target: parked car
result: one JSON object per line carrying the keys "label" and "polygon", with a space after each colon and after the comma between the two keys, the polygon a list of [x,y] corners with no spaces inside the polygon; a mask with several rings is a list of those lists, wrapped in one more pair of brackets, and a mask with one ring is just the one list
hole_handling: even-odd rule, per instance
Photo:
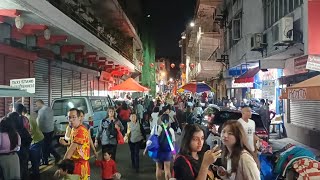
{"label": "parked car", "polygon": [[[231,120],[237,120],[242,117],[242,115],[240,111],[226,110],[221,110],[215,114],[210,123],[208,123],[208,129],[210,129],[214,126],[213,125],[217,128],[219,134],[220,134],[222,130],[222,126],[226,121]],[[263,124],[263,123],[259,114],[253,113],[251,119],[255,122],[256,128],[256,133],[258,137],[267,141],[268,141],[268,133],[267,129]]]}
{"label": "parked car", "polygon": [[59,137],[64,136],[66,128],[69,123],[67,119],[67,114],[70,108],[77,108],[83,110],[85,113],[85,123],[90,124],[90,133],[93,138],[96,134],[99,124],[102,119],[106,117],[107,113],[106,109],[110,106],[114,106],[114,102],[112,100],[109,96],[105,97],[83,96],[75,96],[73,97],[64,97],[56,99],[52,102],[52,108],[54,112],[54,123],[55,137]]}

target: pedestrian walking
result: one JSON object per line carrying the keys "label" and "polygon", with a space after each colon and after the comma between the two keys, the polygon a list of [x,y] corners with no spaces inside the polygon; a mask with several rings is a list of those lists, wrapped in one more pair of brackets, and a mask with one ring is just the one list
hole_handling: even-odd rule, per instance
{"label": "pedestrian walking", "polygon": [[[170,163],[173,157],[175,150],[170,148],[176,147],[175,146],[175,140],[176,142],[174,130],[170,127],[169,119],[169,115],[168,114],[164,114],[162,115],[161,116],[161,120],[157,126],[151,131],[150,137],[151,137],[155,134],[158,136],[159,148],[157,151],[157,156],[154,160],[156,163],[156,180],[160,180],[162,175],[163,169],[165,174],[165,179],[168,180],[171,178],[170,165]],[[148,148],[147,146],[143,154],[145,154]]]}
{"label": "pedestrian walking", "polygon": [[42,162],[43,165],[48,165],[49,162],[48,159],[51,153],[53,155],[55,159],[55,163],[57,163],[60,161],[61,157],[55,150],[56,149],[52,146],[52,142],[54,133],[54,128],[53,111],[50,107],[46,106],[43,101],[40,99],[36,101],[36,105],[38,109],[38,112],[37,123],[44,136],[44,140],[42,150],[43,151]]}
{"label": "pedestrian walking", "polygon": [[[31,113],[30,116],[29,123],[30,121],[30,133],[33,140],[32,140],[29,151],[31,164],[32,165],[31,170],[32,174],[31,175],[32,179],[40,179],[40,173],[39,169],[40,165],[42,151],[44,136],[40,129],[39,128],[36,121],[37,115],[36,113]],[[24,106],[23,113],[21,114],[25,115],[27,112],[27,110]]]}
{"label": "pedestrian walking", "polygon": [[137,119],[137,115],[133,112],[130,117],[131,122],[128,123],[128,129],[125,138],[126,140],[127,138],[130,149],[131,156],[132,168],[135,169],[136,172],[139,172],[139,167],[140,169],[139,162],[139,156],[140,148],[146,139],[146,135],[144,129],[142,125]]}
{"label": "pedestrian walking", "polygon": [[20,150],[16,153],[18,153],[20,163],[20,167],[21,179],[26,180],[30,179],[29,178],[28,164],[29,158],[29,150],[32,140],[31,136],[29,132],[25,127],[25,121],[27,121],[26,117],[23,117],[22,115],[22,111],[24,106],[21,104],[18,105],[18,108],[14,108],[17,110],[21,113],[21,115],[17,112],[13,112],[8,114],[8,116],[12,121],[14,125],[14,127],[17,131],[21,138],[21,143]]}
{"label": "pedestrian walking", "polygon": [[71,135],[71,144],[66,153],[65,154],[64,159],[69,159],[73,160],[75,168],[74,169],[73,173],[79,175],[81,180],[88,180],[90,177],[90,168],[89,161],[88,161],[90,157],[90,147],[89,132],[81,122],[80,117],[80,112],[77,108],[73,108],[69,110],[68,115],[68,119],[73,129]]}
{"label": "pedestrian walking", "polygon": [[122,107],[119,113],[120,119],[121,122],[124,128],[124,129],[121,130],[122,134],[124,135],[127,131],[127,123],[129,122],[131,111],[128,106],[129,105],[125,102],[123,102],[122,105]]}
{"label": "pedestrian walking", "polygon": [[108,150],[102,152],[103,156],[103,159],[101,160],[97,160],[96,158],[95,165],[101,168],[101,176],[102,180],[117,180],[121,178],[121,175],[117,170],[115,161],[111,158],[112,156],[112,151]]}
{"label": "pedestrian walking", "polygon": [[0,157],[1,161],[0,162],[0,168],[2,171],[2,175],[0,175],[0,179],[3,178],[4,180],[11,179],[19,179],[21,178],[20,173],[20,165],[19,158],[17,154],[17,150],[18,152],[21,145],[21,139],[19,135],[14,126],[13,120],[9,117],[5,117],[0,120]]}
{"label": "pedestrian walking", "polygon": [[98,129],[97,134],[95,138],[95,147],[98,147],[98,140],[100,140],[102,146],[102,150],[105,151],[109,150],[108,151],[112,152],[111,154],[111,158],[116,159],[116,155],[117,145],[118,144],[117,139],[118,130],[122,132],[124,128],[122,124],[115,116],[115,110],[113,107],[109,107],[108,110],[108,117],[104,118],[101,122]]}

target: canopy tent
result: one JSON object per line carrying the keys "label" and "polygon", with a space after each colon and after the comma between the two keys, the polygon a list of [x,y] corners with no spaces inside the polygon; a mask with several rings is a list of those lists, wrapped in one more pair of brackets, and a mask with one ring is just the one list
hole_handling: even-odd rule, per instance
{"label": "canopy tent", "polygon": [[34,94],[29,93],[23,90],[21,90],[17,88],[9,86],[1,85],[0,86],[0,97],[34,97]]}
{"label": "canopy tent", "polygon": [[283,99],[300,100],[320,100],[320,75],[317,76],[301,82],[295,85],[286,88],[285,92],[282,93],[282,97]]}
{"label": "canopy tent", "polygon": [[125,91],[140,92],[144,92],[149,91],[149,89],[141,85],[133,79],[132,78],[128,78],[128,79],[120,84],[115,86],[111,88],[111,91],[115,91],[116,90],[121,91]]}
{"label": "canopy tent", "polygon": [[259,67],[255,67],[257,68],[248,69],[245,73],[241,75],[237,78],[235,79],[235,83],[253,83],[254,81],[254,76],[260,71]]}

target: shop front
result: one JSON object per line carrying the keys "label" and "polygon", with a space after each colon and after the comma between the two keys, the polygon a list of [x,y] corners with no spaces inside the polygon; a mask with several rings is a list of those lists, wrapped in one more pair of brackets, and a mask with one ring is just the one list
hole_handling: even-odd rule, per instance
{"label": "shop front", "polygon": [[[10,80],[15,79],[32,78],[34,74],[34,61],[37,59],[37,55],[35,53],[20,49],[9,46],[10,45],[0,44],[0,84],[5,85],[10,85]],[[12,98],[0,98],[0,117],[2,117],[9,112],[9,106],[12,102]],[[30,104],[32,104],[32,98],[21,98],[17,97],[13,100],[22,102],[23,101],[26,107],[30,107]]]}
{"label": "shop front", "polygon": [[287,100],[287,121],[286,123],[288,136],[300,142],[312,147],[319,148],[320,146],[320,141],[317,139],[320,135],[320,125],[319,121],[320,111],[320,75],[314,77],[296,84],[285,89],[282,94],[282,98]]}

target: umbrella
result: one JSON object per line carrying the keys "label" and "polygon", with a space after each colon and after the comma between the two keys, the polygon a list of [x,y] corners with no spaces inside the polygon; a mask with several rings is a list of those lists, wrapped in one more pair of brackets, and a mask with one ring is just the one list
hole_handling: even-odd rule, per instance
{"label": "umbrella", "polygon": [[0,97],[33,97],[36,95],[27,92],[23,90],[18,89],[18,88],[2,85],[0,85]]}
{"label": "umbrella", "polygon": [[192,92],[194,93],[198,93],[206,91],[212,91],[210,90],[214,89],[205,83],[199,82],[191,82],[181,87],[181,89],[187,90]]}

